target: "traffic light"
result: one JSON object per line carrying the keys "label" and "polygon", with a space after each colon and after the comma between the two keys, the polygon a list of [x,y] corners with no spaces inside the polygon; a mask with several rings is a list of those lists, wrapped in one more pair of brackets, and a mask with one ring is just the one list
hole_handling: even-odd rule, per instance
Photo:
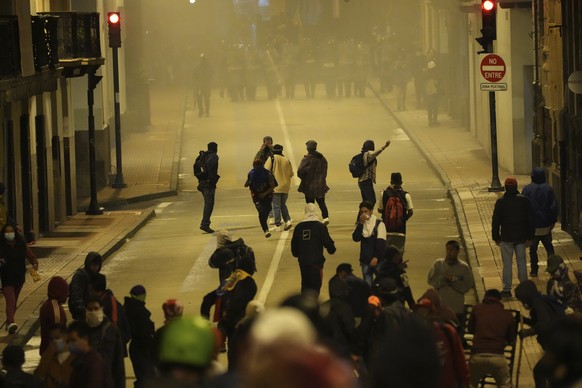
{"label": "traffic light", "polygon": [[108,12],[107,16],[108,28],[109,43],[109,47],[114,47],[116,48],[121,47],[121,20],[119,12]]}
{"label": "traffic light", "polygon": [[481,30],[482,36],[476,39],[478,43],[482,46],[484,51],[478,53],[488,53],[492,52],[493,41],[496,40],[496,18],[497,0],[482,0],[481,3],[482,25],[482,29]]}

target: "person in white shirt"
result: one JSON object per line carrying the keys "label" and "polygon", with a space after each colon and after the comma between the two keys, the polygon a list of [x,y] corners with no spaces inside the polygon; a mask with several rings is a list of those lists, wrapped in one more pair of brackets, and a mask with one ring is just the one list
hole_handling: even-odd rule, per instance
{"label": "person in white shirt", "polygon": [[373,280],[374,272],[380,267],[381,262],[384,258],[386,247],[386,229],[384,224],[381,219],[373,215],[374,204],[365,200],[359,205],[360,211],[358,221],[352,234],[353,241],[360,242],[360,263],[362,270],[364,279],[371,287]]}
{"label": "person in white shirt", "polygon": [[279,144],[275,144],[273,147],[273,157],[266,160],[265,164],[265,168],[271,172],[275,178],[278,184],[274,191],[272,202],[272,206],[275,226],[273,230],[279,231],[283,223],[283,230],[288,230],[292,227],[292,223],[286,203],[291,184],[291,179],[294,175],[293,169],[291,163],[283,154],[283,146]]}

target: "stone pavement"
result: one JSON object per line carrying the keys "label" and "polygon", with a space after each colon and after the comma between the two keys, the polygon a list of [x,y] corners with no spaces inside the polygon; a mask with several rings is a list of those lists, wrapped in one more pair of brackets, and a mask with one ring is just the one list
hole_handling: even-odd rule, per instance
{"label": "stone pavement", "polygon": [[[449,188],[449,192],[457,215],[459,226],[466,250],[466,255],[475,274],[477,299],[481,299],[486,289],[493,288],[502,289],[501,277],[502,267],[500,248],[491,239],[491,220],[495,202],[503,193],[492,193],[488,191],[492,174],[490,157],[478,141],[464,128],[444,114],[439,115],[439,126],[429,127],[426,109],[412,109],[396,112],[396,103],[395,92],[379,94],[377,86],[372,86],[373,91],[380,99],[389,113],[401,124],[402,128],[419,147]],[[553,233],[556,254],[560,254],[572,269],[582,269],[582,252],[568,233],[561,230],[558,223]],[[541,356],[541,350],[534,336],[523,340],[523,355],[519,382],[523,386],[533,386],[532,368]],[[533,279],[544,294],[548,278],[545,267],[547,257],[545,250],[541,245],[538,251],[540,262],[539,277]],[[506,307],[520,311],[527,316],[530,316],[517,300],[514,298],[505,302]],[[520,189],[531,181],[530,176],[516,175]],[[502,183],[509,172],[500,167],[499,176]],[[408,95],[409,107],[414,105],[415,95]],[[516,268],[514,264],[514,287],[518,284]],[[518,355],[516,351],[516,364]]]}

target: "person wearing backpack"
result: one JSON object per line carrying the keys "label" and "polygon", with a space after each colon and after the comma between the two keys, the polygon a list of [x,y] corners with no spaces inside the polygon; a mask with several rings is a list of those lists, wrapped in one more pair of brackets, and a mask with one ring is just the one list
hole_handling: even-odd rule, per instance
{"label": "person wearing backpack", "polygon": [[386,229],[384,223],[373,214],[374,204],[364,200],[359,207],[360,211],[358,221],[352,234],[353,241],[360,243],[360,255],[359,260],[365,282],[366,281],[371,287],[375,270],[380,266],[381,262],[384,258],[386,247]]}
{"label": "person wearing backpack", "polygon": [[232,234],[227,230],[221,230],[217,232],[217,247],[213,254],[210,257],[208,263],[211,268],[217,268],[219,271],[219,284],[223,284],[228,277],[232,274],[241,258],[248,258],[255,264],[255,257],[254,252],[251,247],[247,246],[242,238],[239,238],[233,241]]}
{"label": "person wearing backpack", "polygon": [[393,172],[391,175],[390,186],[383,192],[382,199],[382,208],[377,210],[382,214],[382,219],[386,227],[386,241],[387,245],[391,245],[396,247],[404,254],[406,235],[406,224],[413,214],[413,205],[411,197],[409,193],[403,190],[402,186],[403,182],[401,172]]}
{"label": "person wearing backpack", "polygon": [[366,140],[363,145],[361,153],[362,153],[363,170],[361,174],[358,178],[358,185],[361,193],[362,201],[368,201],[376,205],[376,196],[374,188],[374,184],[376,183],[376,176],[377,158],[391,143],[390,139],[379,149],[375,151],[375,143],[371,140]]}
{"label": "person wearing backpack", "polygon": [[259,221],[266,238],[272,237],[267,222],[268,216],[272,208],[272,200],[275,186],[277,188],[277,183],[272,173],[264,168],[263,160],[257,159],[253,163],[253,168],[248,174],[247,180],[244,185],[244,187],[249,187],[252,199],[258,212]]}
{"label": "person wearing backpack", "polygon": [[[218,174],[218,166],[219,158],[217,154],[217,148],[218,146],[216,142],[210,142],[207,146],[207,151],[201,156],[203,168],[203,173],[196,176],[199,181],[197,188],[203,195],[204,203],[203,215],[200,226],[201,230],[207,233],[214,233],[214,230],[210,228],[211,221],[210,219],[214,208],[216,185],[220,177]],[[196,163],[195,161],[194,169],[196,175]]]}

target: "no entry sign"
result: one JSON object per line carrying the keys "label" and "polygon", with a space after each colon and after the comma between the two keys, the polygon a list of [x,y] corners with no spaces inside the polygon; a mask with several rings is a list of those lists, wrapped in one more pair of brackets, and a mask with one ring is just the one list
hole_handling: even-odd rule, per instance
{"label": "no entry sign", "polygon": [[495,54],[490,54],[485,56],[481,62],[480,69],[483,78],[489,82],[497,82],[501,81],[504,77],[506,72],[506,66],[504,60],[499,56]]}

